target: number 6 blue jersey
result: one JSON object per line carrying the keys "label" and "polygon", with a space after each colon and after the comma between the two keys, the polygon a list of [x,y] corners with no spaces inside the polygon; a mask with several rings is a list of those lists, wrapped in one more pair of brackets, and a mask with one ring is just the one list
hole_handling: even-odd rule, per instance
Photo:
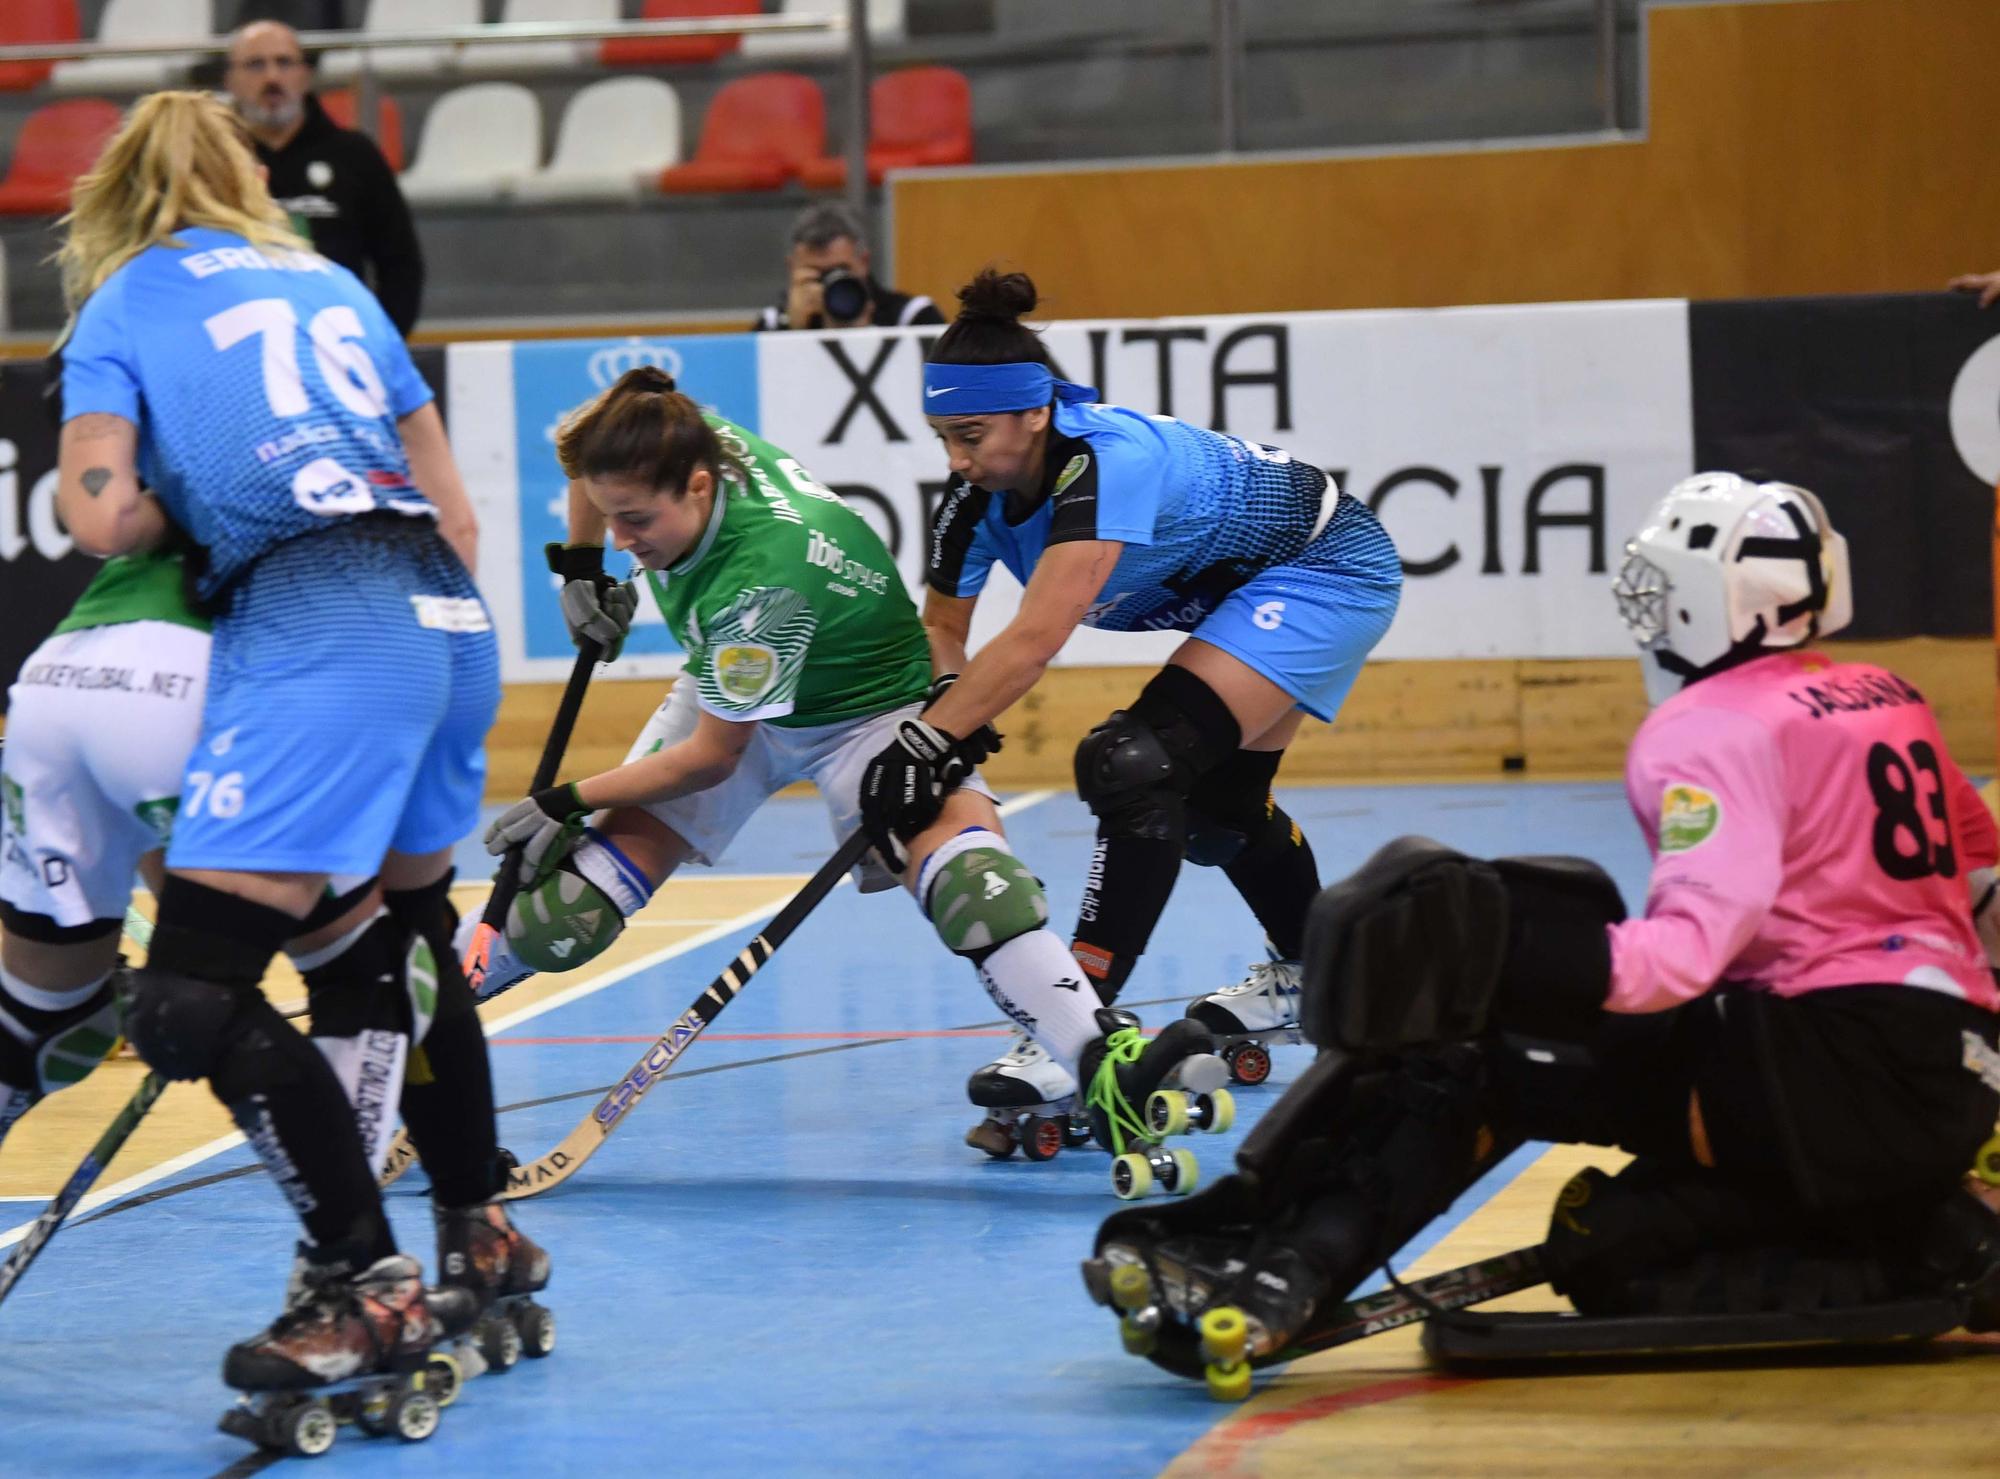
{"label": "number 6 blue jersey", "polygon": [[378,509],[433,519],[436,512],[412,482],[395,422],[433,398],[401,339],[368,289],[351,272],[311,253],[266,251],[224,231],[191,227],[176,234],[181,245],[154,245],[120,268],[85,302],[63,354],[63,417],[108,412],[139,428],[139,472],[176,524],[209,553],[198,587],[204,596],[217,592],[272,547],[295,536]]}

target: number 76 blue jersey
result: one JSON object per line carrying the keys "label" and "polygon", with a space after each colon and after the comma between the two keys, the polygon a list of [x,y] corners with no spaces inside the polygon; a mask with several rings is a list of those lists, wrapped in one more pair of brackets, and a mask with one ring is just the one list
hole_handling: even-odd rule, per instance
{"label": "number 76 blue jersey", "polygon": [[314,254],[257,249],[235,234],[194,227],[176,234],[181,245],[154,245],[116,271],[85,303],[63,354],[63,417],[108,412],[139,427],[139,472],[176,524],[209,553],[200,594],[217,592],[275,544],[376,509],[434,519],[436,511],[414,486],[395,422],[433,399],[401,339],[369,290],[350,272]]}

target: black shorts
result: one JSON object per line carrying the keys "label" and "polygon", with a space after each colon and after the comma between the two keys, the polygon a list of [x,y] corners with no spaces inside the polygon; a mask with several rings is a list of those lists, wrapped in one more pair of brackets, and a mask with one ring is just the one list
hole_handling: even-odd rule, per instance
{"label": "black shorts", "polygon": [[1994,1128],[2000,1097],[1967,1063],[1966,1035],[1991,1048],[2000,1019],[1955,997],[1908,986],[1870,985],[1825,989],[1790,998],[1727,984],[1708,996],[1672,1011],[1644,1016],[1607,1014],[1592,1041],[1579,1047],[1506,1039],[1497,1066],[1503,1113],[1530,1137],[1609,1145],[1671,1164],[1694,1165],[1688,1125],[1689,1091],[1697,1093],[1717,1172],[1747,1187],[1788,1191],[1807,1208],[1834,1208],[1902,1195],[1936,1196],[1957,1182]]}

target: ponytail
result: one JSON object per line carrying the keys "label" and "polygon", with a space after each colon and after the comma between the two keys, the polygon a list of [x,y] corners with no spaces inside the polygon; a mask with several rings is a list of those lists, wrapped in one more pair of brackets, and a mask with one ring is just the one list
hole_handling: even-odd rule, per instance
{"label": "ponytail", "polygon": [[719,480],[726,466],[741,476],[742,470],[694,401],[676,389],[675,377],[656,366],[643,366],[627,371],[613,385],[563,419],[556,432],[556,455],[569,479],[608,478],[633,481],[677,499],[684,495],[693,471],[706,467]]}

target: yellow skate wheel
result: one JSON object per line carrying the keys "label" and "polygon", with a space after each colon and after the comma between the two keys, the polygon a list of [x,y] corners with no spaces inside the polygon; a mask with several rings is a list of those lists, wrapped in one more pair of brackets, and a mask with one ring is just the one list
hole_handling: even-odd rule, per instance
{"label": "yellow skate wheel", "polygon": [[1232,1306],[1217,1306],[1203,1313],[1198,1324],[1204,1358],[1218,1365],[1231,1365],[1241,1361],[1247,1345],[1247,1320],[1240,1310]]}
{"label": "yellow skate wheel", "polygon": [[1983,1144],[1975,1156],[1974,1171],[1980,1180],[1990,1186],[2000,1186],[2000,1132]]}
{"label": "yellow skate wheel", "polygon": [[1113,1305],[1123,1311],[1132,1312],[1143,1308],[1152,1303],[1151,1279],[1146,1268],[1137,1264],[1120,1264],[1112,1270],[1109,1279],[1109,1289]]}
{"label": "yellow skate wheel", "polygon": [[457,1355],[448,1350],[434,1350],[427,1359],[423,1375],[423,1388],[434,1397],[440,1408],[451,1406],[461,1394],[465,1379],[464,1369]]}
{"label": "yellow skate wheel", "polygon": [[1166,1136],[1186,1133],[1189,1123],[1189,1096],[1183,1092],[1174,1090],[1156,1090],[1148,1097],[1146,1117],[1149,1128],[1155,1135]]}
{"label": "yellow skate wheel", "polygon": [[1175,1148],[1170,1153],[1175,1170],[1172,1182],[1167,1188],[1171,1195],[1185,1196],[1193,1192],[1199,1184],[1199,1164],[1194,1154],[1186,1149]]}
{"label": "yellow skate wheel", "polygon": [[1253,1372],[1247,1363],[1238,1362],[1231,1364],[1208,1364],[1204,1370],[1205,1384],[1212,1399],[1224,1402],[1241,1402],[1250,1395]]}
{"label": "yellow skate wheel", "polygon": [[1148,1356],[1154,1351],[1157,1341],[1157,1327],[1142,1326],[1128,1315],[1120,1318],[1120,1333],[1124,1349],[1129,1354],[1142,1357]]}
{"label": "yellow skate wheel", "polygon": [[1210,1108],[1204,1130],[1210,1134],[1224,1133],[1233,1127],[1235,1119],[1235,1108],[1233,1095],[1227,1089],[1219,1089],[1207,1096]]}
{"label": "yellow skate wheel", "polygon": [[1154,1175],[1145,1155],[1135,1152],[1128,1152],[1114,1158],[1112,1166],[1112,1182],[1114,1193],[1121,1199],[1131,1200],[1145,1197],[1154,1185]]}

